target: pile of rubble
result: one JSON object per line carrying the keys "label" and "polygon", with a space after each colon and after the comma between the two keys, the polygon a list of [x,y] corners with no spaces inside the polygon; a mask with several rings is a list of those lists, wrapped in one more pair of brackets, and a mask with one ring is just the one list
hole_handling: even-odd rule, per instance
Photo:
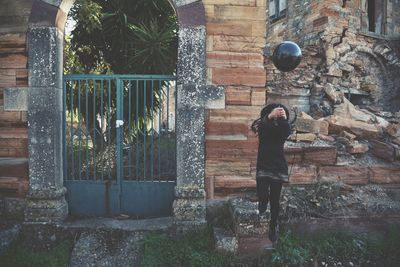
{"label": "pile of rubble", "polygon": [[324,89],[325,95],[325,99],[320,103],[320,107],[312,112],[312,116],[302,112],[298,116],[295,126],[296,131],[289,139],[293,141],[314,142],[325,143],[329,145],[336,145],[338,149],[338,156],[347,157],[358,157],[365,154],[371,154],[376,157],[390,163],[394,163],[400,161],[400,111],[395,113],[382,111],[377,108],[372,107],[360,108],[354,105],[346,98],[344,93],[340,91],[336,91],[333,86],[328,86]]}
{"label": "pile of rubble", "polygon": [[376,185],[356,186],[352,186],[342,183],[321,183],[305,187],[286,187],[282,193],[281,210],[281,220],[288,223],[307,218],[321,218],[325,219],[336,218],[375,217],[391,217],[400,213],[400,202],[395,190],[385,189]]}

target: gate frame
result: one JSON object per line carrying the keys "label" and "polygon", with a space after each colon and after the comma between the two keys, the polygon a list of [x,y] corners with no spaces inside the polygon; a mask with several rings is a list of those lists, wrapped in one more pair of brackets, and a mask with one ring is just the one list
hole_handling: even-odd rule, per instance
{"label": "gate frame", "polygon": [[[25,216],[25,222],[61,222],[68,216],[68,205],[65,199],[66,190],[63,184],[62,118],[63,48],[63,33],[68,12],[76,0],[34,0],[29,21],[27,38],[28,48],[28,140],[29,162],[29,186]],[[177,174],[173,210],[175,223],[183,229],[205,224],[205,192],[204,188],[205,168],[204,134],[205,122],[205,108],[225,108],[224,88],[207,84],[206,71],[206,24],[204,6],[202,1],[192,0],[168,0],[174,8],[178,17],[179,29],[177,74],[176,123],[177,155]]]}
{"label": "gate frame", "polygon": [[[151,218],[157,216],[170,216],[172,211],[172,202],[174,198],[175,178],[167,180],[160,173],[157,180],[151,171],[150,176],[146,176],[144,171],[142,178],[135,175],[135,179],[127,179],[123,172],[125,166],[123,162],[123,136],[123,128],[119,127],[115,129],[116,138],[112,145],[116,144],[116,154],[114,158],[116,166],[115,176],[108,174],[106,180],[100,173],[95,171],[93,176],[69,176],[66,165],[64,165],[64,185],[67,189],[66,199],[68,203],[70,213],[74,216],[93,216],[108,217],[123,214],[129,215],[133,218]],[[169,75],[101,74],[71,74],[64,75],[63,88],[63,104],[64,108],[63,117],[63,140],[64,162],[68,162],[67,153],[67,140],[72,140],[72,126],[70,126],[71,135],[67,136],[67,96],[72,97],[73,86],[68,90],[67,84],[80,85],[82,81],[86,91],[90,88],[86,87],[91,81],[106,85],[115,84],[115,88],[111,89],[115,91],[116,111],[116,120],[124,120],[124,98],[123,85],[132,83],[139,87],[128,89],[143,90],[147,87],[141,88],[139,82],[144,80],[143,87],[147,83],[153,85],[158,81],[159,87],[165,82],[173,83],[172,87],[176,90],[176,76]],[[169,105],[169,96],[171,88],[170,83],[164,92],[168,96],[161,98]],[[106,89],[101,87],[101,100]],[[115,125],[115,121],[107,121],[108,125]],[[76,105],[71,104],[71,108],[79,106],[79,99]],[[108,128],[109,135],[113,129]],[[83,169],[81,164],[78,173]],[[157,155],[159,161],[161,153]],[[130,124],[130,118],[126,122]],[[165,111],[170,110],[166,107]]]}

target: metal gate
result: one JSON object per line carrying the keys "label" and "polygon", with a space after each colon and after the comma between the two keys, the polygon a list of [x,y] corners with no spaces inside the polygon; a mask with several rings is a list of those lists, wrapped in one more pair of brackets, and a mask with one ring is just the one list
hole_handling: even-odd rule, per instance
{"label": "metal gate", "polygon": [[112,216],[124,214],[137,218],[171,215],[176,173],[175,104],[175,76],[127,75],[64,75],[64,182],[67,189],[67,198],[70,214],[80,216]]}

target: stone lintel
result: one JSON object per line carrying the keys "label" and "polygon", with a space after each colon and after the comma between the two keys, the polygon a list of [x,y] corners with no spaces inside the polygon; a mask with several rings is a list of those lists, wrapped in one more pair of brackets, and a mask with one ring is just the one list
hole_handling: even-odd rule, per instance
{"label": "stone lintel", "polygon": [[7,111],[27,111],[28,107],[28,88],[5,88],[3,92],[4,92],[4,110]]}
{"label": "stone lintel", "polygon": [[[29,22],[30,26],[39,26],[56,27],[61,30],[63,30],[67,18],[67,14],[74,1],[72,0],[65,1],[59,0],[52,1],[50,0],[34,0],[32,6],[31,15],[30,13]],[[59,9],[61,1],[63,3]]]}

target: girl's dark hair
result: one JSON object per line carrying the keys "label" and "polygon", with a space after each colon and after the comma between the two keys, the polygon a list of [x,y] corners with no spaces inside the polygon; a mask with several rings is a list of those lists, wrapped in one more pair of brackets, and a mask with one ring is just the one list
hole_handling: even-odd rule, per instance
{"label": "girl's dark hair", "polygon": [[284,105],[276,103],[273,103],[269,104],[262,109],[260,113],[260,118],[256,119],[252,124],[251,126],[251,130],[255,133],[259,133],[259,129],[262,119],[269,115],[272,111],[274,109],[278,107],[280,107],[284,108],[285,111],[287,116],[287,120],[289,120],[289,111]]}

